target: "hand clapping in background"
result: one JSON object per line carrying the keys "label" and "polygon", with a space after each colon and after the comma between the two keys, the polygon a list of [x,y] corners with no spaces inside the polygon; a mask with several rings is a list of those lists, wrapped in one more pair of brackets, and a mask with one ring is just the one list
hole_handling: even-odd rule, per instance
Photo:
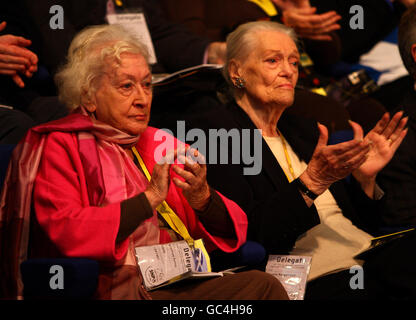
{"label": "hand clapping in background", "polygon": [[[0,35],[0,74],[10,75],[13,80],[19,87],[23,88],[25,84],[21,76],[32,77],[37,70],[38,56],[34,53],[25,47],[31,46],[31,41],[22,37],[7,34],[7,35]],[[6,28],[6,23],[4,20],[0,25],[0,32]]]}

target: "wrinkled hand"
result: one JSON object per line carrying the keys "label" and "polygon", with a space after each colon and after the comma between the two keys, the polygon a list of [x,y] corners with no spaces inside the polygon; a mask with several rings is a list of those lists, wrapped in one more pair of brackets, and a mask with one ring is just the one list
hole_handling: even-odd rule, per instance
{"label": "wrinkled hand", "polygon": [[[27,77],[32,77],[37,70],[38,57],[30,50],[25,48],[31,44],[31,41],[22,37],[11,35],[2,35],[0,38],[0,74],[10,75],[15,83],[20,87],[24,87],[25,84],[20,75],[24,75]],[[6,22],[3,21],[0,25],[0,31],[4,30],[6,26]]]}
{"label": "wrinkled hand", "polygon": [[367,160],[353,173],[359,182],[361,179],[372,179],[374,180],[378,172],[386,166],[393,156],[407,134],[407,129],[404,128],[407,122],[408,118],[402,118],[404,112],[397,112],[390,121],[389,113],[385,113],[372,130],[365,136],[364,141],[370,143],[370,149]]}
{"label": "wrinkled hand", "polygon": [[211,64],[224,64],[226,59],[226,43],[224,42],[212,42],[208,47],[208,60],[207,62]]}
{"label": "wrinkled hand", "polygon": [[187,146],[185,150],[186,156],[184,154],[179,154],[178,157],[179,162],[184,164],[184,169],[176,165],[173,168],[174,172],[184,179],[184,181],[176,177],[173,178],[174,183],[183,190],[183,194],[193,209],[203,211],[209,203],[210,197],[210,189],[206,179],[207,175],[207,170],[204,157],[198,151]]}
{"label": "wrinkled hand", "polygon": [[354,122],[350,121],[354,134],[354,139],[349,141],[333,145],[327,145],[328,139],[328,129],[324,126],[318,123],[318,128],[320,132],[320,136],[312,157],[306,169],[302,174],[300,178],[311,191],[319,195],[329,188],[331,184],[346,177],[363,164],[366,160],[366,156],[370,149],[368,141],[363,141],[363,131],[360,125]]}
{"label": "wrinkled hand", "polygon": [[331,41],[332,37],[328,34],[334,31],[340,29],[340,25],[336,23],[342,17],[334,11],[330,11],[322,14],[316,14],[316,8],[293,8],[282,11],[282,20],[284,24],[294,29],[299,37],[314,40],[327,41]]}
{"label": "wrinkled hand", "polygon": [[272,0],[273,3],[281,10],[285,10],[293,8],[309,8],[311,7],[310,2],[309,0]]}

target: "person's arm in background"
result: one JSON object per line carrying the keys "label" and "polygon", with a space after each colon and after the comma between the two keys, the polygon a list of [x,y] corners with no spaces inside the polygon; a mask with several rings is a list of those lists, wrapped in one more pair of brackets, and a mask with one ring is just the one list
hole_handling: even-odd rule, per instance
{"label": "person's arm in background", "polygon": [[174,72],[185,68],[202,64],[205,57],[207,63],[221,63],[224,54],[225,44],[212,42],[211,40],[195,35],[179,25],[166,21],[156,1],[144,1],[143,5],[146,16],[146,19],[155,49],[158,62],[164,66],[168,72]]}
{"label": "person's arm in background", "polygon": [[308,0],[304,1],[272,0],[281,11],[281,19],[284,24],[294,29],[300,38],[324,41],[331,41],[332,39],[330,33],[336,30],[340,29],[340,25],[336,22],[342,18],[337,12],[333,10],[319,14],[317,12],[317,8],[311,6]]}
{"label": "person's arm in background", "polygon": [[416,0],[390,0],[393,2],[398,2],[402,4],[408,8],[409,7],[414,5],[415,3],[416,5]]}
{"label": "person's arm in background", "polygon": [[[30,78],[37,70],[38,56],[27,48],[27,47],[31,45],[31,40],[10,34],[0,35],[0,74],[9,75],[16,84],[17,85],[22,88],[25,86],[23,76]],[[0,32],[5,31],[7,23],[4,21],[0,23]]]}
{"label": "person's arm in background", "polygon": [[312,6],[309,0],[272,0],[279,12],[278,18],[281,23],[293,28],[303,43],[307,54],[312,58],[312,60],[317,67],[329,65],[338,61],[341,56],[341,43],[336,31],[341,28],[339,22],[341,17],[336,10],[321,10],[316,6]]}

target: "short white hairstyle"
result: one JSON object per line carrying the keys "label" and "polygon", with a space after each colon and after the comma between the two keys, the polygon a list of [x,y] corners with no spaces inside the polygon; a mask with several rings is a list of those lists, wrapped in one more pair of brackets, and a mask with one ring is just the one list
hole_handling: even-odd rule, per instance
{"label": "short white hairstyle", "polygon": [[149,66],[148,59],[149,55],[147,47],[120,25],[98,25],[85,28],[76,35],[71,43],[65,64],[60,68],[55,76],[55,82],[59,91],[59,97],[67,106],[71,110],[81,105],[83,101],[88,100],[97,88],[96,87],[97,82],[111,64],[112,63],[119,67],[121,63],[121,54],[126,53],[139,54],[143,56]]}
{"label": "short white hairstyle", "polygon": [[295,31],[291,28],[279,23],[270,21],[253,21],[255,22],[250,22],[240,25],[238,28],[228,35],[226,40],[227,48],[226,61],[223,70],[223,74],[227,82],[233,87],[233,84],[228,71],[230,61],[234,59],[240,61],[244,61],[249,55],[256,45],[258,40],[257,33],[263,31],[276,31],[288,35],[295,43],[298,47],[299,42]]}

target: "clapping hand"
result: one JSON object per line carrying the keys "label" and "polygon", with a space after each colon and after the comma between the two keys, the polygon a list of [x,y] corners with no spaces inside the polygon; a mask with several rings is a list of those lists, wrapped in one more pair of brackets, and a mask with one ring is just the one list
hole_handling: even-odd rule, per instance
{"label": "clapping hand", "polygon": [[[25,48],[31,45],[31,41],[22,37],[11,35],[2,35],[0,38],[0,74],[10,75],[14,82],[20,87],[24,87],[25,85],[21,75],[25,75],[27,77],[32,77],[37,70],[38,57],[31,51]],[[0,31],[3,31],[6,27],[6,22],[3,21],[0,25]]]}
{"label": "clapping hand", "polygon": [[327,41],[331,41],[332,37],[328,34],[334,31],[340,29],[340,25],[336,22],[342,18],[334,11],[330,11],[325,13],[319,14],[316,13],[317,9],[315,7],[311,7],[309,0],[272,0],[277,7],[281,10],[282,22],[286,25],[293,28],[299,36],[299,37],[314,40]]}
{"label": "clapping hand", "polygon": [[[204,157],[196,150],[188,146],[185,148],[179,148],[169,152],[162,160],[154,166],[150,182],[145,192],[147,198],[152,208],[154,209],[167,198],[170,181],[170,167],[181,179],[173,177],[173,182],[183,191],[183,195],[194,210],[204,210],[208,204],[210,199],[210,189],[206,179],[207,171]],[[183,168],[177,164],[173,164],[177,159],[180,164],[184,164]]]}
{"label": "clapping hand", "polygon": [[352,121],[350,123],[354,133],[354,139],[334,145],[327,145],[328,137],[328,131],[326,127],[320,124],[317,126],[320,132],[320,136],[315,150],[307,168],[300,177],[310,190],[319,195],[323,193],[333,183],[344,178],[352,173],[361,186],[365,193],[372,199],[373,195],[377,173],[386,166],[393,156],[407,134],[405,127],[408,118],[402,118],[404,112],[397,112],[391,120],[388,113],[384,114],[373,129],[363,138],[363,131],[360,125]]}
{"label": "clapping hand", "polygon": [[385,113],[372,130],[365,136],[364,140],[370,144],[370,149],[366,160],[354,173],[358,180],[363,178],[368,179],[375,179],[378,172],[386,166],[393,156],[407,134],[407,130],[405,127],[408,119],[407,117],[403,118],[403,112],[397,112],[391,120],[389,114]]}
{"label": "clapping hand", "polygon": [[332,37],[328,34],[341,28],[340,25],[336,22],[342,18],[335,11],[331,11],[321,14],[316,14],[316,8],[311,7],[309,8],[295,8],[284,10],[282,13],[282,20],[284,24],[294,29],[299,37],[313,40],[326,41],[331,41]]}
{"label": "clapping hand", "polygon": [[363,140],[363,131],[360,125],[351,121],[350,123],[354,133],[354,139],[333,145],[328,145],[328,129],[323,125],[318,123],[318,128],[320,135],[312,157],[306,169],[299,178],[307,185],[310,190],[316,194],[321,194],[335,182],[344,178],[360,167],[366,160],[370,147],[369,142]]}
{"label": "clapping hand", "polygon": [[203,211],[209,203],[210,197],[210,189],[207,180],[207,170],[204,156],[198,152],[198,151],[187,146],[184,153],[178,156],[179,163],[184,163],[184,168],[177,166],[172,167],[174,172],[184,179],[184,181],[176,177],[173,178],[174,183],[180,188],[181,188],[185,197],[190,205],[193,209]]}

